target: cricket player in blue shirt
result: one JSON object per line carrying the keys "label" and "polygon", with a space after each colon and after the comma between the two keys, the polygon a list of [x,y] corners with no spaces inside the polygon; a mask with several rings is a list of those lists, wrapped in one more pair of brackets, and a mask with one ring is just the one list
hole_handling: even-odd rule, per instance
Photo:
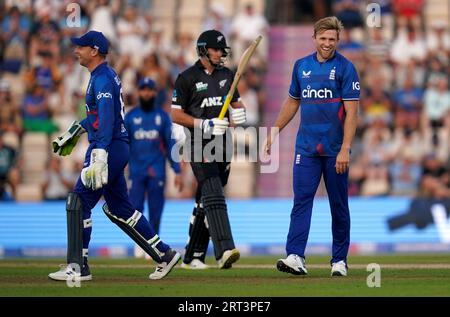
{"label": "cricket player in blue shirt", "polygon": [[[323,175],[331,209],[333,243],[332,247],[331,276],[347,276],[347,257],[350,240],[350,217],[348,203],[348,172],[351,146],[356,130],[359,104],[360,86],[357,73],[353,64],[335,50],[343,24],[335,17],[325,17],[314,24],[314,41],[317,51],[310,55],[295,61],[289,95],[284,103],[274,126],[281,131],[293,118],[300,106],[301,110],[301,121],[297,136],[293,172],[294,205],[291,214],[290,226],[286,246],[287,258],[277,261],[278,270],[297,275],[307,275],[305,263],[305,250],[309,233],[314,196]],[[269,155],[272,141],[276,135],[276,131],[267,139],[265,151]]]}
{"label": "cricket player in blue shirt", "polygon": [[182,181],[180,173],[180,164],[173,159],[171,155],[172,148],[175,144],[175,140],[171,138],[172,128],[172,122],[169,115],[160,106],[155,103],[157,91],[155,82],[150,78],[142,78],[138,84],[139,96],[139,105],[130,110],[125,116],[125,126],[129,134],[130,146],[130,153],[129,170],[131,183],[131,187],[129,193],[131,201],[135,208],[142,213],[144,208],[145,193],[147,196],[149,215],[149,220],[155,232],[159,233],[160,222],[165,200],[164,195],[166,176],[166,158],[170,163],[172,168],[175,173],[175,186],[180,192],[182,189]]}
{"label": "cricket player in blue shirt", "polygon": [[160,279],[167,275],[180,259],[180,254],[161,241],[145,217],[133,207],[128,197],[124,171],[129,159],[128,135],[124,123],[124,107],[121,82],[118,76],[105,60],[108,52],[108,41],[101,32],[90,31],[80,37],[70,39],[75,46],[74,51],[81,65],[87,68],[91,74],[86,93],[86,107],[87,117],[79,123],[75,121],[68,130],[52,142],[54,152],[64,156],[71,153],[82,132],[87,132],[90,145],[87,150],[82,171],[73,191],[69,193],[66,203],[68,236],[67,265],[62,267],[59,271],[48,274],[51,279],[61,281],[75,280],[84,281],[93,279],[88,264],[88,248],[92,230],[91,211],[103,195],[106,201],[102,208],[109,219],[115,223],[158,263],[155,272],[149,275],[149,279]]}

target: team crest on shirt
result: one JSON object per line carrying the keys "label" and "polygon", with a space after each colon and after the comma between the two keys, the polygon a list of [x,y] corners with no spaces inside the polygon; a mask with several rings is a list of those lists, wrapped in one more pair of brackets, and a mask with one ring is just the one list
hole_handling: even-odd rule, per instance
{"label": "team crest on shirt", "polygon": [[198,92],[202,91],[207,90],[208,86],[208,84],[207,83],[199,82],[195,84],[196,86],[196,91]]}
{"label": "team crest on shirt", "polygon": [[162,125],[161,124],[161,120],[162,122],[161,117],[162,116],[158,115],[155,117],[155,124],[158,126]]}
{"label": "team crest on shirt", "polygon": [[224,88],[225,85],[227,81],[227,79],[225,79],[219,82],[219,84],[220,88]]}
{"label": "team crest on shirt", "polygon": [[311,70],[307,72],[306,71],[302,71],[302,78],[310,78]]}
{"label": "team crest on shirt", "polygon": [[140,125],[142,122],[142,117],[136,117],[134,118],[133,119],[133,123],[136,125]]}
{"label": "team crest on shirt", "polygon": [[330,71],[329,80],[335,80],[336,67],[332,67],[334,68]]}

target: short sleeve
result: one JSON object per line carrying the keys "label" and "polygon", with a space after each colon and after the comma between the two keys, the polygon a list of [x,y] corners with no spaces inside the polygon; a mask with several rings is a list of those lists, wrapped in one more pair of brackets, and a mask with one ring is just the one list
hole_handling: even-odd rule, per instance
{"label": "short sleeve", "polygon": [[183,76],[179,75],[175,82],[172,98],[172,103],[171,108],[174,109],[185,109],[188,105],[189,91],[189,87],[187,81]]}
{"label": "short sleeve", "polygon": [[300,83],[298,77],[299,60],[294,65],[292,73],[292,77],[290,86],[289,91],[289,96],[294,99],[298,99],[297,100],[301,99],[301,90]]}
{"label": "short sleeve", "polygon": [[348,62],[342,78],[342,100],[359,100],[360,94],[360,84],[358,75],[356,69],[352,63]]}

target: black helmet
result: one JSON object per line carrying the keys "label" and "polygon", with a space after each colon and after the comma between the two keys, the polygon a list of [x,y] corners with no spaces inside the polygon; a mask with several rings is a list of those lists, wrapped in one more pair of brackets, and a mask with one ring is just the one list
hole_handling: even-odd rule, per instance
{"label": "black helmet", "polygon": [[225,58],[229,53],[230,49],[227,45],[225,36],[220,32],[216,30],[207,30],[202,33],[199,37],[197,41],[197,52],[200,57],[208,57],[208,53],[207,49],[210,48],[222,49],[223,53],[222,57]]}

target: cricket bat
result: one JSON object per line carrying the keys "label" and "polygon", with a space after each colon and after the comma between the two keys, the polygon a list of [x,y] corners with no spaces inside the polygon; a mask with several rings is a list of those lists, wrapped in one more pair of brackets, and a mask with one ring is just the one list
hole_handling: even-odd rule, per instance
{"label": "cricket bat", "polygon": [[259,35],[253,42],[245,51],[240,59],[236,73],[234,77],[233,82],[227,95],[218,118],[223,119],[227,111],[236,89],[242,75],[245,71],[247,65],[250,59],[261,40],[263,36]]}

